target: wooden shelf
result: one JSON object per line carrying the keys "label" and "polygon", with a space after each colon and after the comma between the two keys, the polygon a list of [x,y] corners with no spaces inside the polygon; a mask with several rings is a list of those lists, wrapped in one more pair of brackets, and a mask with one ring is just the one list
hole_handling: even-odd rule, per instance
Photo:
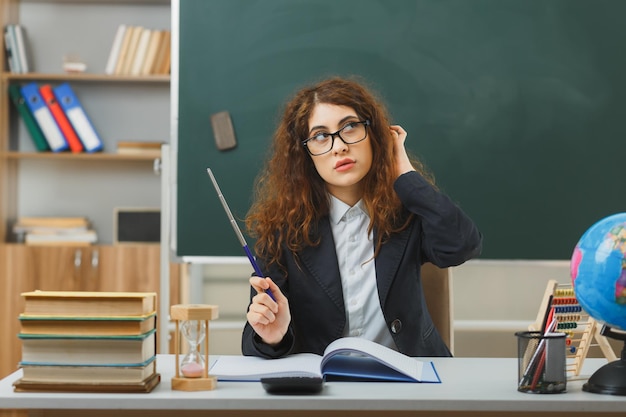
{"label": "wooden shelf", "polygon": [[79,153],[61,152],[57,153],[47,152],[22,152],[11,151],[0,153],[0,158],[3,158],[17,160],[29,159],[68,160],[84,160],[107,161],[153,161],[160,158],[153,155],[140,155],[128,154],[106,153]]}
{"label": "wooden shelf", "polygon": [[87,82],[110,82],[123,83],[127,82],[138,83],[170,83],[170,75],[125,76],[89,73],[59,73],[55,74],[49,73],[32,73],[20,74],[4,72],[1,77],[5,82],[10,81],[67,81],[78,82],[82,81]]}

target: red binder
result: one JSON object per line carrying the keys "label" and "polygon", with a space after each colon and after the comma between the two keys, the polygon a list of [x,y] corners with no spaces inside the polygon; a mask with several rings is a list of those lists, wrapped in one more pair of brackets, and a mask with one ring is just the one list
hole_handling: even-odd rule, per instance
{"label": "red binder", "polygon": [[72,152],[76,153],[84,151],[83,145],[73,128],[71,124],[57,100],[50,85],[47,84],[40,86],[40,92],[46,104],[50,110],[56,122],[63,134]]}

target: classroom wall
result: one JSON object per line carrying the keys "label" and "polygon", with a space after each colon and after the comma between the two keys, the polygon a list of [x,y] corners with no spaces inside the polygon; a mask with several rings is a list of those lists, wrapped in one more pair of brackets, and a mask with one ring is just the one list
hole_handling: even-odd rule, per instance
{"label": "classroom wall", "polygon": [[[515,332],[525,330],[536,318],[548,281],[553,279],[562,284],[570,284],[568,260],[535,261],[531,260],[473,260],[452,269],[453,284],[454,354],[459,357],[517,357]],[[218,305],[220,310],[220,318],[210,323],[210,353],[215,354],[239,354],[241,335],[248,299],[248,277],[251,270],[244,257],[240,262],[230,260],[231,264],[217,263],[200,266],[202,273],[202,294],[196,294],[203,302]],[[602,357],[601,351],[596,347],[591,347],[589,357]],[[618,354],[621,345],[611,341]]]}

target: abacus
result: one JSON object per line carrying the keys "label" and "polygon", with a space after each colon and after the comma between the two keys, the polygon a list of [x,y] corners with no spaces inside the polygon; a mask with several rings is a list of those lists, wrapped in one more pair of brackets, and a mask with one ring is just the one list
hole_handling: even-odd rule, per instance
{"label": "abacus", "polygon": [[[555,280],[549,280],[538,313],[536,321],[529,326],[529,330],[536,331],[541,331],[545,329],[547,317],[551,316],[557,321],[555,332],[562,332],[566,334],[566,370],[570,379],[579,375],[584,361],[591,346],[598,346],[609,362],[617,360],[616,355],[605,336],[600,333],[602,327],[582,309],[575,296],[572,284],[560,284]],[[595,338],[595,344],[592,343]]]}

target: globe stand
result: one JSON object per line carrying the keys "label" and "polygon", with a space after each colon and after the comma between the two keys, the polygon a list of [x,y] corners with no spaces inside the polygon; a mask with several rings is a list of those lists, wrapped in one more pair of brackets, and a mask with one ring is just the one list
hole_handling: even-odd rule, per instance
{"label": "globe stand", "polygon": [[588,382],[583,385],[583,390],[592,393],[616,395],[626,395],[626,333],[620,333],[613,331],[608,326],[604,325],[601,332],[602,335],[618,340],[625,341],[621,354],[621,358],[615,361],[609,363],[603,366],[593,373]]}

